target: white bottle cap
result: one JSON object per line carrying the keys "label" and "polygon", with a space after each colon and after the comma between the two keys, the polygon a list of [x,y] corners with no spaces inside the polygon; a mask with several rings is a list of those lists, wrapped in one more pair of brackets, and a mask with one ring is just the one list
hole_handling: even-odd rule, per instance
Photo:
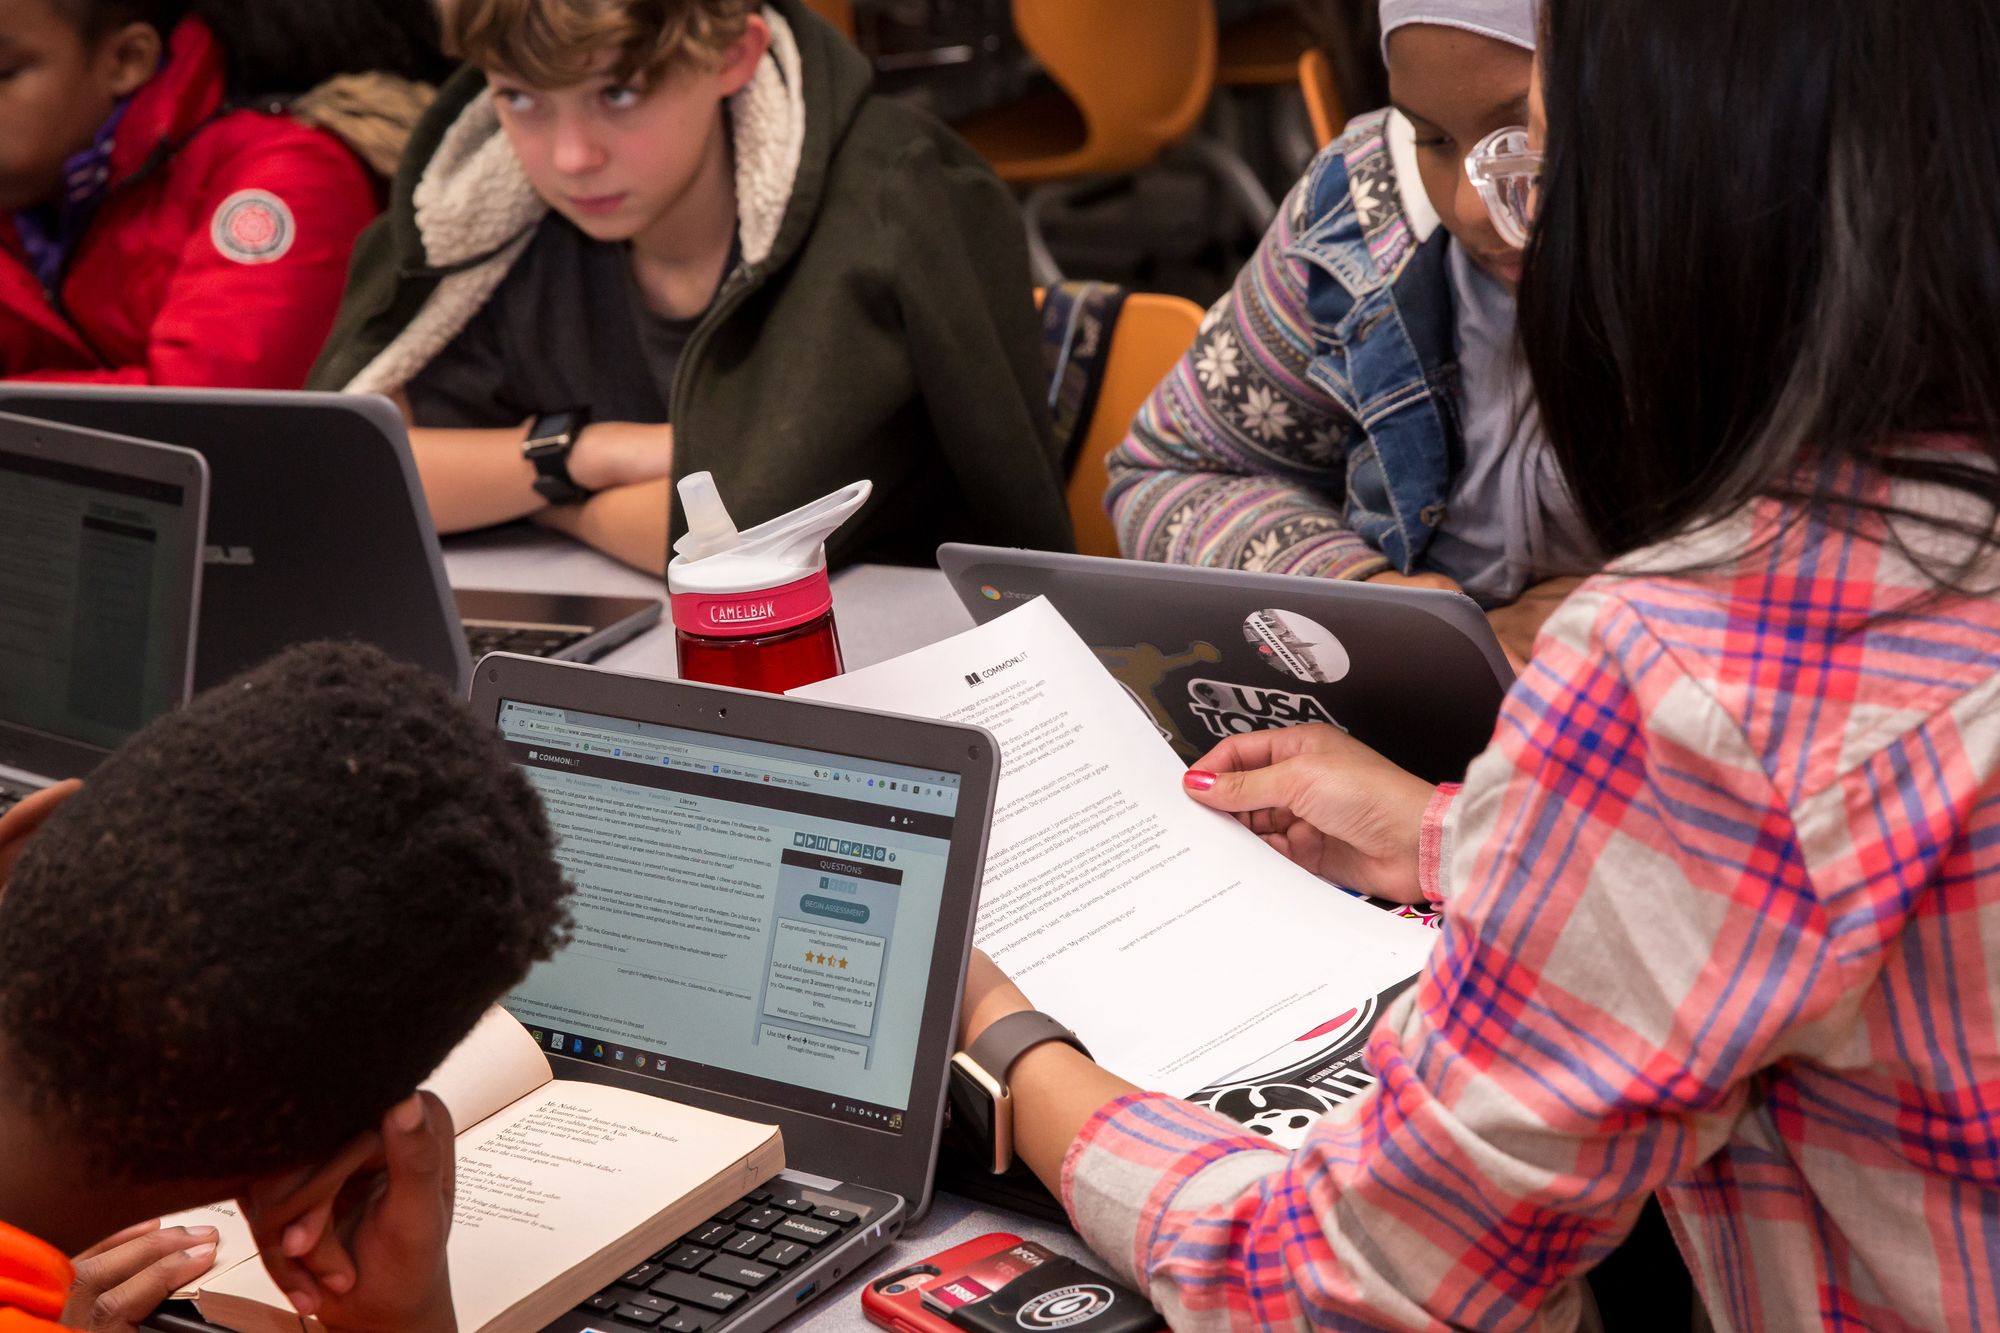
{"label": "white bottle cap", "polygon": [[675,546],[676,556],[667,569],[671,593],[735,594],[778,588],[826,572],[825,539],[868,500],[873,483],[863,480],[740,534],[728,516],[709,473],[693,474],[680,484],[689,531]]}

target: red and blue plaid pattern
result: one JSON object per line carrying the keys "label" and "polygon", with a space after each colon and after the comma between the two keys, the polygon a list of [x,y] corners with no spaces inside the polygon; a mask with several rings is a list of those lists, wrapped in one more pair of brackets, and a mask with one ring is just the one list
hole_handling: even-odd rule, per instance
{"label": "red and blue plaid pattern", "polygon": [[[1658,1190],[1718,1329],[2000,1329],[2000,601],[1931,592],[1913,557],[1870,521],[1849,533],[1771,504],[1587,586],[1552,619],[1487,751],[1428,832],[1426,878],[1444,889],[1446,922],[1429,968],[1374,1032],[1369,1055],[1381,1088],[1330,1117],[1288,1158],[1226,1121],[1162,1096],[1127,1099],[1093,1119],[1065,1164],[1065,1199],[1091,1244],[1153,1294],[1177,1330],[1277,1327],[1522,1329],[1574,1318],[1577,1277],[1611,1249]],[[1948,561],[1950,542],[1916,533],[1915,544]],[[1953,497],[1910,493],[1898,501],[1935,510]]]}

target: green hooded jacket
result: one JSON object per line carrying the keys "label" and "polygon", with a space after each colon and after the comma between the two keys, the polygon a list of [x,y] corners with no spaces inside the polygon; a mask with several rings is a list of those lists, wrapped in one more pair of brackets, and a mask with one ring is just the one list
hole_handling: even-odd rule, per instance
{"label": "green hooded jacket", "polygon": [[[959,540],[1067,551],[1072,543],[1059,461],[1051,439],[1022,223],[1009,192],[970,148],[931,117],[870,93],[866,58],[795,0],[771,0],[775,45],[756,81],[766,112],[746,119],[743,93],[732,99],[743,257],[688,341],[671,394],[676,477],[710,470],[740,527],[762,522],[863,477],[876,484],[870,503],[827,544],[833,565],[866,560],[929,564],[940,541]],[[342,308],[309,387],[387,393],[399,391],[468,324],[527,246],[546,212],[505,142],[480,73],[468,68],[448,82],[412,137],[384,214],[357,243]],[[767,142],[786,113],[802,130],[788,190],[789,144]],[[676,505],[672,538],[684,530]]]}

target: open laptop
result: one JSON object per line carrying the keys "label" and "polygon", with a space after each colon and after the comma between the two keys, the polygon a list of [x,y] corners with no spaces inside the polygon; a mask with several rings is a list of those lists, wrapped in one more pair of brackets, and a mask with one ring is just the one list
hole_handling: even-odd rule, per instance
{"label": "open laptop", "polygon": [[464,685],[471,661],[491,650],[590,661],[659,622],[659,600],[450,589],[399,413],[385,398],[337,394],[0,384],[0,410],[185,446],[206,456],[213,478],[204,605],[196,663],[198,688],[225,679],[294,643],[323,638],[359,638]]}
{"label": "open laptop", "polygon": [[1146,712],[1184,760],[1192,764],[1228,735],[1315,721],[1335,723],[1403,767],[1431,782],[1457,781],[1490,740],[1501,701],[1515,677],[1488,622],[1472,599],[1450,592],[948,543],[938,550],[939,561],[961,603],[981,624],[1036,596],[1046,596]]}
{"label": "open laptop", "polygon": [[782,1127],[789,1171],[671,1244],[551,1328],[551,1333],[765,1329],[863,1263],[929,1206],[957,1017],[998,773],[998,748],[983,730],[540,661],[494,655],[476,668],[472,706],[499,726],[513,757],[540,789],[559,838],[557,854],[577,886],[575,942],[533,972],[505,1004],[540,1040],[558,1076],[608,1082]]}
{"label": "open laptop", "polygon": [[[998,746],[981,729],[498,654],[477,664],[471,706],[499,728],[511,755],[540,791],[558,837],[557,855],[576,886],[574,941],[502,1002],[535,1036],[558,1077],[613,1084],[782,1128],[788,1168],[605,1285],[545,1333],[762,1333],[854,1272],[928,1209],[999,766]],[[170,1305],[145,1322],[160,1333],[214,1333],[188,1306]]]}
{"label": "open laptop", "polygon": [[0,812],[47,785],[87,774],[101,758],[152,719],[185,701],[190,691],[208,490],[205,461],[194,451],[0,414]]}

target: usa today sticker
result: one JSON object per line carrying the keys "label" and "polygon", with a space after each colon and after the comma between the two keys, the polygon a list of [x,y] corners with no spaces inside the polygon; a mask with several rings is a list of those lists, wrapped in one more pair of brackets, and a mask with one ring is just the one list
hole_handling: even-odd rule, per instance
{"label": "usa today sticker", "polygon": [[1351,669],[1350,657],[1341,642],[1328,629],[1309,618],[1290,611],[1272,609],[1255,612],[1244,621],[1244,638],[1273,669],[1307,683],[1330,684],[1345,678]]}
{"label": "usa today sticker", "polygon": [[1097,1284],[1077,1284],[1056,1289],[1036,1297],[1024,1304],[1016,1316],[1016,1323],[1023,1329],[1034,1331],[1063,1329],[1089,1321],[1112,1307],[1116,1298],[1110,1288]]}
{"label": "usa today sticker", "polygon": [[245,265],[269,264],[283,258],[293,246],[297,235],[297,226],[293,214],[283,201],[269,191],[252,189],[237,192],[224,200],[214,215],[211,227],[211,240],[218,252],[227,258]]}

